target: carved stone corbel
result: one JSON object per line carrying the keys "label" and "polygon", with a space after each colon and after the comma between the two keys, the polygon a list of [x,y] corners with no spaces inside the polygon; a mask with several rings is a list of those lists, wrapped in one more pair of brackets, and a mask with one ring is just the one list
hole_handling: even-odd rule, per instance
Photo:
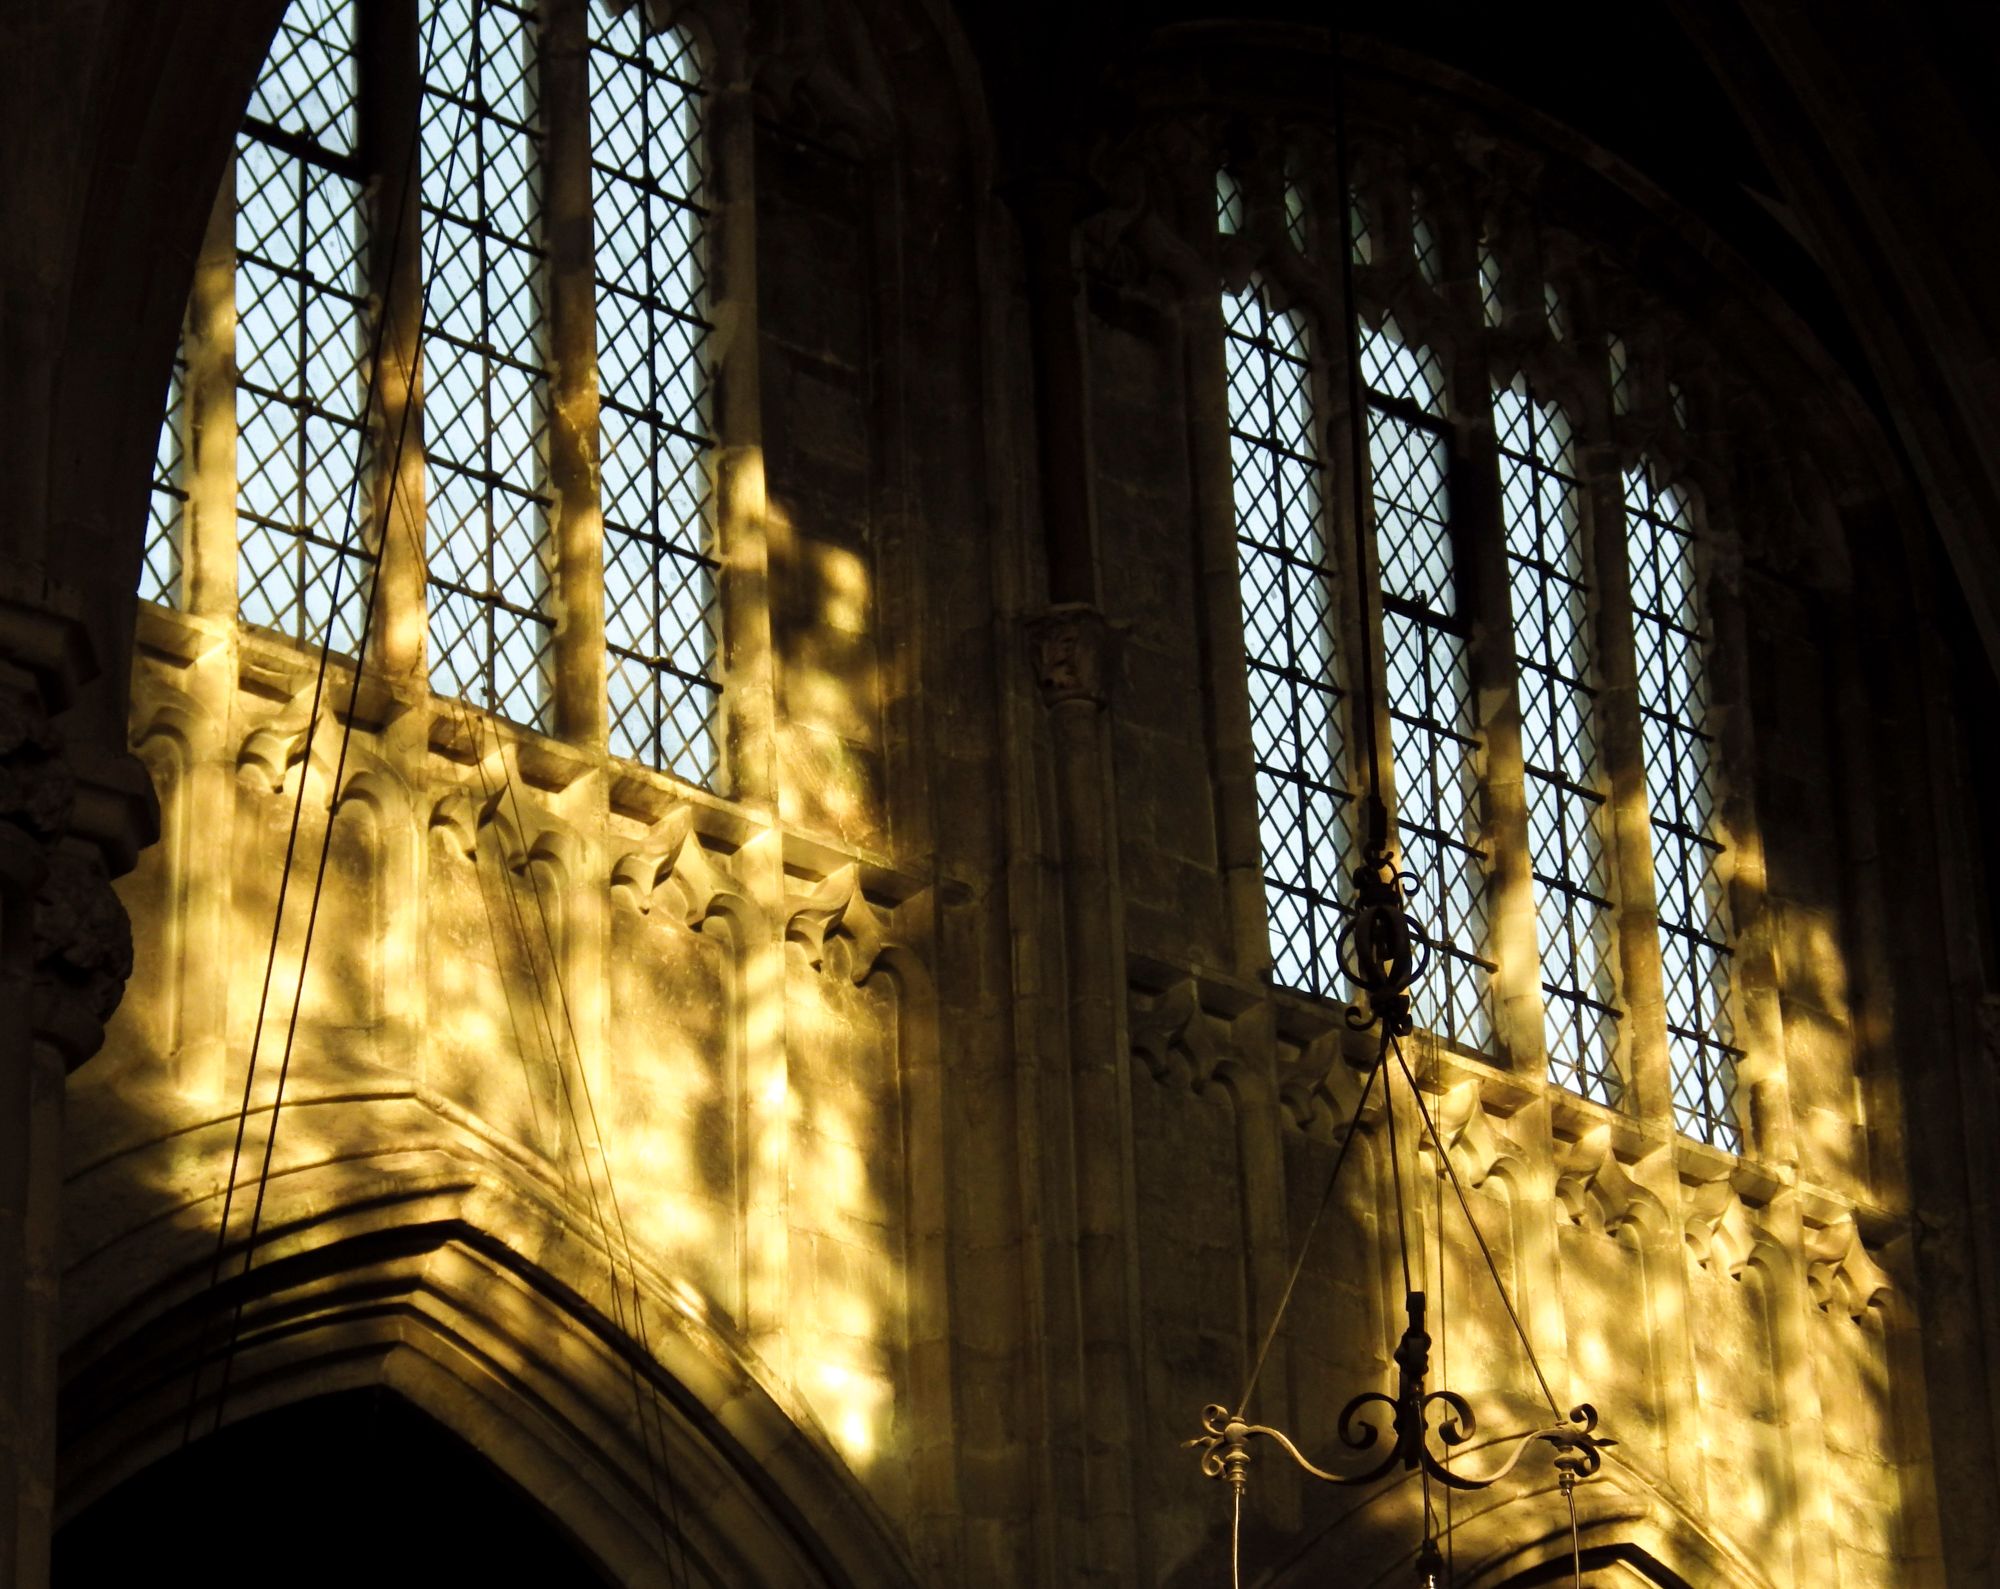
{"label": "carved stone corbel", "polygon": [[804,946],[809,962],[816,970],[824,966],[826,939],[836,935],[846,936],[854,945],[851,980],[858,985],[865,981],[888,943],[888,922],[867,899],[861,886],[858,867],[851,863],[835,871],[809,890],[787,896],[784,938]]}
{"label": "carved stone corbel", "polygon": [[1693,1183],[1686,1188],[1685,1238],[1698,1264],[1718,1277],[1739,1278],[1757,1245],[1757,1233],[1745,1202],[1727,1176]]}
{"label": "carved stone corbel", "polygon": [[1635,1223],[1657,1205],[1651,1194],[1630,1177],[1615,1150],[1610,1124],[1600,1122],[1574,1141],[1556,1140],[1556,1197],[1576,1226],[1615,1236],[1626,1225]]}
{"label": "carved stone corbel", "polygon": [[1129,1017],[1130,1042],[1134,1056],[1142,1060],[1156,1080],[1200,1094],[1219,1078],[1225,1079],[1240,1065],[1230,1021],[1203,1008],[1198,980],[1190,975],[1154,995],[1134,994]]}
{"label": "carved stone corbel", "polygon": [[1808,1222],[1803,1229],[1809,1292],[1822,1312],[1837,1310],[1856,1320],[1864,1318],[1870,1308],[1878,1305],[1895,1289],[1891,1278],[1869,1252],[1851,1213],[1821,1226]]}
{"label": "carved stone corbel", "polygon": [[1096,606],[1064,603],[1029,621],[1028,631],[1036,677],[1044,703],[1051,708],[1080,700],[1102,708],[1108,702],[1121,642],[1117,629]]}
{"label": "carved stone corbel", "polygon": [[697,928],[710,915],[718,897],[744,897],[742,886],[708,851],[695,830],[693,807],[684,804],[669,811],[660,821],[645,848],[622,856],[614,866],[612,880],[613,898],[641,915],[651,913],[660,888],[671,885],[677,898],[675,914],[688,928]]}

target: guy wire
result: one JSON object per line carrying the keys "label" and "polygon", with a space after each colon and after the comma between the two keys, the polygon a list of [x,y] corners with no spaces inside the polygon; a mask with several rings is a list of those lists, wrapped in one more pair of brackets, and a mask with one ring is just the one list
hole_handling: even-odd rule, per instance
{"label": "guy wire", "polygon": [[1388,825],[1382,793],[1377,706],[1379,690],[1367,599],[1368,521],[1366,398],[1360,363],[1360,324],[1354,277],[1353,201],[1346,112],[1346,65],[1337,42],[1334,78],[1335,156],[1340,242],[1339,250],[1345,337],[1349,466],[1354,554],[1350,573],[1358,619],[1360,717],[1368,774],[1367,836],[1363,846],[1365,854],[1385,853],[1388,845]]}
{"label": "guy wire", "polygon": [[1245,1416],[1249,1402],[1301,1275],[1316,1231],[1330,1205],[1340,1174],[1357,1133],[1360,1119],[1379,1075],[1383,1073],[1388,1052],[1388,1035],[1386,1031],[1353,1109],[1319,1202],[1302,1238],[1299,1250],[1237,1402],[1237,1417]]}
{"label": "guy wire", "polygon": [[[227,1175],[209,1290],[219,1290],[231,1215],[288,894],[333,640],[332,612],[338,611],[342,578],[358,519],[357,502],[363,473],[358,450],[345,504],[343,533],[328,593],[329,618],[321,639],[303,751],[299,785],[289,826],[270,940]],[[309,914],[282,1063],[251,1226],[245,1247],[244,1274],[252,1266],[265,1180],[268,1174],[331,836],[340,773],[344,768],[379,580],[370,581],[357,642],[354,675]],[[381,308],[372,337],[362,413],[374,414],[395,277],[384,283]],[[404,168],[388,257],[398,257],[415,176],[420,135],[413,135]],[[233,1309],[217,1396],[214,1428],[220,1429],[244,1302],[240,1296]],[[203,1354],[198,1333],[181,1446],[191,1443],[198,1408]],[[405,404],[382,522],[386,531],[407,430],[410,405]],[[463,137],[463,105],[450,159],[455,163]],[[434,43],[439,12],[433,9],[425,51]],[[422,308],[428,308],[428,279]],[[378,572],[382,538],[377,539]]]}
{"label": "guy wire", "polygon": [[[571,1083],[566,1070],[539,963],[530,944],[528,926],[512,887],[503,885],[548,1037],[550,1055],[558,1086],[559,1107],[567,1105],[585,1178],[589,1206],[605,1250],[610,1278],[613,1321],[652,1358],[636,1261],[613,1179],[610,1157],[587,1077],[552,928],[531,857],[524,860],[524,870],[536,901],[544,948],[562,1006],[573,1061],[587,1109],[632,1288],[632,1325],[628,1326],[610,1225],[604,1218]],[[689,1583],[685,1543],[681,1542],[679,1497],[668,1456],[667,1436],[656,1389],[649,1398],[636,1364],[626,1359],[663,1555],[677,1564],[681,1584]],[[513,778],[503,752],[500,759],[503,795],[509,800],[517,833],[527,833]],[[453,702],[477,748],[484,736],[465,701]],[[476,760],[484,805],[494,799],[482,749]],[[654,1427],[648,1433],[646,1412],[650,1400]],[[668,1491],[664,1507],[659,1491],[663,1477]],[[660,1447],[657,1462],[653,1454],[654,1439]]]}
{"label": "guy wire", "polygon": [[1515,1332],[1521,1342],[1534,1375],[1553,1416],[1562,1418],[1561,1410],[1551,1391],[1536,1354],[1499,1272],[1495,1261],[1471,1208],[1454,1166],[1444,1150],[1429,1110],[1415,1084],[1398,1044],[1391,1040],[1396,1060],[1415,1099],[1427,1134],[1436,1150]]}

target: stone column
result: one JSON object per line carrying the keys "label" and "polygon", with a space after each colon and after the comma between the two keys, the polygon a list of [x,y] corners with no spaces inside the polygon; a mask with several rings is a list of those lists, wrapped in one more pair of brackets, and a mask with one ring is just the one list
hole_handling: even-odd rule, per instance
{"label": "stone column", "polygon": [[1060,172],[1042,171],[1010,194],[1022,227],[1035,395],[1041,514],[1050,606],[1029,628],[1037,680],[1049,713],[1059,849],[1068,1075],[1049,1099],[1044,1166],[1052,1218],[1042,1256],[1047,1287],[1048,1384],[1044,1387],[1051,1435],[1067,1427],[1077,1446],[1050,1459],[1075,1463],[1081,1479],[1073,1516],[1082,1528],[1067,1568],[1078,1585],[1126,1585],[1149,1580],[1137,1517],[1133,1441],[1143,1422],[1136,1349],[1139,1324],[1123,926],[1118,885],[1114,771],[1106,710],[1116,651],[1114,634],[1099,608],[1085,350],[1073,249],[1083,185]]}
{"label": "stone column", "polygon": [[65,1076],[96,1051],[131,968],[130,926],[109,882],[157,832],[157,812],[143,768],[127,754],[86,749],[65,758],[62,734],[52,720],[93,667],[85,632],[73,613],[49,611],[63,600],[40,576],[0,569],[0,1410],[0,1576],[29,1589],[47,1582],[55,1472],[61,1141]]}

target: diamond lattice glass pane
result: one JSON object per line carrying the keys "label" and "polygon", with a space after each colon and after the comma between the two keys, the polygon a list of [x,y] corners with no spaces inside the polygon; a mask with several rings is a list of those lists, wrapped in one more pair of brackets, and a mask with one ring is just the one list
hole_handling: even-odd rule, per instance
{"label": "diamond lattice glass pane", "polygon": [[1497,255],[1489,243],[1482,237],[1478,261],[1478,274],[1484,323],[1489,327],[1499,327],[1504,319],[1504,304],[1502,296],[1502,273]]}
{"label": "diamond lattice glass pane", "polygon": [[1296,178],[1287,178],[1284,194],[1287,238],[1294,250],[1301,255],[1308,253],[1307,208],[1304,190]]}
{"label": "diamond lattice glass pane", "polygon": [[1224,295],[1225,357],[1244,634],[1274,974],[1281,983],[1323,994],[1335,989],[1334,943],[1342,908],[1338,896],[1348,844],[1341,693],[1336,683],[1333,638],[1333,568],[1324,548],[1322,483],[1304,321],[1273,306],[1262,287],[1254,282],[1240,294]]}
{"label": "diamond lattice glass pane", "polygon": [[1624,415],[1631,411],[1631,382],[1627,349],[1621,337],[1612,336],[1607,339],[1607,359],[1611,405],[1614,415]]}
{"label": "diamond lattice glass pane", "polygon": [[1486,1046],[1492,1037],[1484,1000],[1493,963],[1485,957],[1484,874],[1476,812],[1475,733],[1466,663],[1467,635],[1458,621],[1448,482],[1450,467],[1448,430],[1410,415],[1442,415],[1443,373],[1429,349],[1404,343],[1393,318],[1379,330],[1360,328],[1360,362],[1369,393],[1368,439],[1378,566],[1384,598],[1383,645],[1398,823],[1406,868],[1417,880],[1417,913],[1436,952],[1418,1009],[1437,1033],[1474,1049]]}
{"label": "diamond lattice glass pane", "polygon": [[1594,665],[1578,485],[1571,468],[1572,433],[1561,407],[1536,401],[1524,378],[1495,392],[1494,413],[1498,437],[1529,822],[1530,861],[1537,916],[1551,1073],[1562,1085],[1601,1102],[1616,1103],[1625,1091],[1616,1067],[1618,1025],[1603,828],[1605,813],[1595,725]]}
{"label": "diamond lattice glass pane", "polygon": [[553,620],[547,472],[548,381],[544,349],[546,310],[540,208],[541,135],[534,9],[500,0],[440,0],[424,31],[421,151],[427,305],[422,334],[426,380],[429,639],[434,688],[531,727],[548,728]]}
{"label": "diamond lattice glass pane", "polygon": [[1442,253],[1429,222],[1423,196],[1413,191],[1412,200],[1411,231],[1414,260],[1421,279],[1429,286],[1437,287],[1442,275]]}
{"label": "diamond lattice glass pane", "polygon": [[355,144],[356,108],[353,22],[355,8],[348,0],[289,0],[246,110],[247,117],[310,141],[335,154],[350,154]]}
{"label": "diamond lattice glass pane", "polygon": [[[240,617],[312,646],[323,642],[350,654],[359,651],[373,561],[359,517],[358,479],[363,459],[362,409],[366,394],[361,187],[341,164],[355,139],[353,7],[335,0],[296,0],[287,10],[253,92],[235,163],[236,331],[239,526],[238,595]],[[283,142],[263,136],[262,123],[278,128]]]}
{"label": "diamond lattice glass pane", "polygon": [[1641,712],[1642,752],[1654,848],[1654,877],[1673,1064],[1676,1119],[1682,1132],[1737,1152],[1742,1144],[1734,1093],[1737,1056],[1729,997],[1731,952],[1715,822],[1718,803],[1712,739],[1707,721],[1706,635],[1700,620],[1695,503],[1690,490],[1662,482],[1653,463],[1644,460],[1625,477],[1625,505]]}
{"label": "diamond lattice glass pane", "polygon": [[177,346],[172,366],[164,415],[156,446],[156,457],[149,495],[148,515],[138,593],[142,599],[170,606],[180,605],[181,549],[185,526],[187,493],[184,484],[186,416],[186,364],[183,351]]}
{"label": "diamond lattice glass pane", "polygon": [[1367,206],[1358,193],[1350,191],[1348,208],[1351,257],[1355,264],[1368,264],[1372,260],[1374,248]]}
{"label": "diamond lattice glass pane", "polygon": [[720,641],[712,520],[703,184],[703,97],[693,45],[682,31],[652,26],[642,6],[614,15],[594,5],[589,62],[594,204],[598,243],[596,278],[605,530],[608,717],[613,751],[706,785],[716,774]]}
{"label": "diamond lattice glass pane", "polygon": [[1217,171],[1217,230],[1224,235],[1234,235],[1240,231],[1244,223],[1244,200],[1238,180],[1226,168]]}

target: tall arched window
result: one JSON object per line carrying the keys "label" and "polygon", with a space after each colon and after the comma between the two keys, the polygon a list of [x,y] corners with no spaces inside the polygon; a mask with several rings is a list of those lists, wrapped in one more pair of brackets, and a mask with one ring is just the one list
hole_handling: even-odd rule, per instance
{"label": "tall arched window", "polygon": [[1345,906],[1342,862],[1350,849],[1350,792],[1344,780],[1343,693],[1335,679],[1336,568],[1327,542],[1309,351],[1302,317],[1274,306],[1263,286],[1254,281],[1241,292],[1225,295],[1225,349],[1237,540],[1273,969],[1280,981],[1318,994],[1335,991],[1334,943]]}
{"label": "tall arched window", "polygon": [[1681,1131],[1732,1151],[1742,1146],[1735,1099],[1736,1045],[1730,995],[1731,954],[1716,828],[1717,798],[1714,740],[1708,725],[1707,641],[1696,563],[1697,511],[1690,489],[1663,483],[1653,460],[1643,459],[1624,475],[1628,559],[1631,571],[1642,736],[1675,1112]]}
{"label": "tall arched window", "polygon": [[[1425,926],[1434,943],[1429,1020],[1435,1030],[1473,1049],[1490,1043],[1486,907],[1474,705],[1467,661],[1469,626],[1461,604],[1450,487],[1452,447],[1442,367],[1430,350],[1406,342],[1392,316],[1378,329],[1361,326],[1358,345],[1366,397],[1368,458],[1382,614],[1383,675],[1391,741],[1395,803],[1406,868],[1415,880]],[[1420,264],[1428,233],[1417,237]]]}
{"label": "tall arched window", "polygon": [[1527,798],[1527,832],[1540,957],[1550,1075],[1563,1086],[1600,1102],[1616,1105],[1624,1087],[1615,1065],[1617,1015],[1613,987],[1612,907],[1601,811],[1604,804],[1594,697],[1595,651],[1590,634],[1590,586],[1571,423],[1559,404],[1537,402],[1524,378],[1495,390],[1495,408]]}
{"label": "tall arched window", "polygon": [[[233,169],[235,327],[190,324],[163,428],[141,594],[170,605],[190,601],[181,569],[191,539],[234,558],[234,604],[209,591],[204,610],[349,658],[388,627],[425,636],[430,688],[531,729],[583,740],[700,784],[716,781],[721,661],[713,545],[700,70],[687,33],[653,25],[648,7],[595,0],[381,0],[292,0],[257,81]],[[227,473],[235,524],[188,511],[192,474]],[[416,586],[375,577],[385,555],[421,569],[421,612],[371,611],[418,601]],[[226,415],[197,372],[233,363],[240,374]],[[400,159],[395,128],[416,127],[415,153]],[[185,444],[197,426],[207,440],[196,462]]]}
{"label": "tall arched window", "polygon": [[[1446,231],[1396,159],[1377,158],[1345,195],[1351,243],[1345,269],[1309,249],[1298,184],[1223,177],[1217,199],[1225,278],[1253,283],[1221,294],[1239,578],[1274,981],[1313,995],[1341,995],[1332,942],[1346,908],[1353,745],[1370,732],[1388,746],[1395,837],[1434,956],[1415,1003],[1418,1023],[1457,1047],[1545,1073],[1554,1086],[1605,1108],[1649,1113],[1710,1144],[1740,1150],[1727,931],[1698,589],[1694,499],[1645,460],[1621,474],[1612,427],[1636,424],[1633,370],[1620,337],[1579,335],[1576,300],[1552,281],[1531,228],[1508,230],[1505,275],[1492,219]],[[1340,395],[1350,335],[1365,409],[1360,458],[1344,461],[1344,425],[1323,428],[1312,403],[1316,382]],[[1320,484],[1349,467],[1365,472],[1372,566],[1348,571],[1332,551],[1348,544],[1351,493]],[[1351,678],[1362,645],[1380,656],[1381,722],[1343,721],[1354,704],[1334,682]],[[1665,983],[1664,1014],[1648,1003],[1642,1044],[1621,989],[1649,955]],[[1367,625],[1334,601],[1335,568],[1376,581]],[[1639,1047],[1669,1061],[1641,1100],[1629,1067]],[[1607,687],[1609,657],[1637,658],[1630,686]],[[1666,414],[1685,432],[1685,396],[1661,379]],[[1455,412],[1450,394],[1484,389],[1491,398]],[[1276,308],[1274,280],[1303,308]]]}

